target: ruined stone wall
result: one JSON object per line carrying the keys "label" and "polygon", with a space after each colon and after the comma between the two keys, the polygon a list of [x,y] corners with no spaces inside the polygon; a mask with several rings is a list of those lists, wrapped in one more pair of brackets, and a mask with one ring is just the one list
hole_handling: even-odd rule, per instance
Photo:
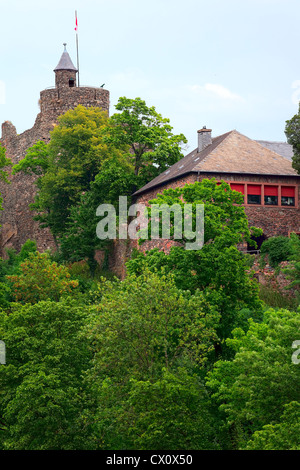
{"label": "ruined stone wall", "polygon": [[[6,156],[11,159],[13,165],[25,157],[27,149],[40,139],[48,143],[50,136],[50,132],[56,124],[58,116],[79,105],[99,107],[109,112],[109,91],[102,88],[82,87],[73,87],[69,88],[55,88],[43,90],[40,94],[40,112],[37,116],[33,127],[19,135],[11,122],[2,123],[2,137],[0,141],[6,149]],[[36,240],[38,249],[42,251],[55,247],[53,239],[48,229],[40,229],[38,222],[33,220],[33,213],[28,206],[33,202],[36,191],[35,177],[19,173],[10,177],[11,184],[0,183],[0,192],[3,198],[3,210],[0,215],[0,256],[5,257],[5,248],[14,248],[18,250],[29,239]]]}

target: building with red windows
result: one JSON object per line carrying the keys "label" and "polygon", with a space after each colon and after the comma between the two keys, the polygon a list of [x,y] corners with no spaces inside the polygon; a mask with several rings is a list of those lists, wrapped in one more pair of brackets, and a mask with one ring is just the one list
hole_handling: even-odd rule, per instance
{"label": "building with red windows", "polygon": [[244,195],[244,203],[249,225],[258,227],[263,230],[263,235],[258,242],[259,247],[263,240],[272,236],[282,235],[287,236],[292,232],[300,233],[300,210],[299,206],[300,176],[293,168],[291,160],[292,148],[287,143],[259,141],[252,140],[234,130],[220,136],[212,138],[210,129],[204,128],[198,131],[198,147],[135,193],[137,202],[145,203],[154,198],[165,189],[172,188],[214,177],[219,181],[223,180],[230,184],[231,188],[240,192]]}

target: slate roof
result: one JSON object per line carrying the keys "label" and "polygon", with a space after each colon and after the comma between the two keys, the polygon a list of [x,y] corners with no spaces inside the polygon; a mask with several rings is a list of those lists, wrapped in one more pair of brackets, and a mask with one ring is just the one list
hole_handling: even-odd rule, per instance
{"label": "slate roof", "polygon": [[72,61],[68,53],[65,49],[62,55],[58,64],[54,70],[54,72],[60,70],[78,71],[77,69],[72,62]]}
{"label": "slate roof", "polygon": [[171,180],[180,178],[189,173],[222,173],[263,175],[298,176],[296,171],[292,168],[291,161],[279,154],[256,141],[252,140],[234,130],[212,139],[212,143],[199,153],[197,148],[169,168],[143,187],[133,194],[136,195],[143,193],[155,187],[165,184]]}
{"label": "slate roof", "polygon": [[292,160],[293,152],[293,146],[285,142],[277,142],[258,140],[257,142],[269,149],[274,151],[279,154],[288,159],[291,161]]}

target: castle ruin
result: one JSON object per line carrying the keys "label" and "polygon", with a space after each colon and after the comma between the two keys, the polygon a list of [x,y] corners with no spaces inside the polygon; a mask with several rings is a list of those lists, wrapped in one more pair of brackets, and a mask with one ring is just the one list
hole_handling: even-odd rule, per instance
{"label": "castle ruin", "polygon": [[[27,149],[39,141],[50,142],[50,132],[57,123],[57,118],[68,110],[73,109],[80,104],[86,107],[98,107],[109,112],[109,91],[101,87],[83,87],[77,85],[77,75],[78,71],[73,64],[64,44],[64,51],[57,66],[54,70],[55,76],[55,87],[48,88],[40,92],[40,111],[37,116],[33,127],[19,135],[11,122],[7,121],[2,124],[2,135],[0,142],[6,149],[6,157],[11,159],[13,166],[25,157]],[[36,240],[38,251],[44,251],[54,247],[54,241],[49,229],[41,229],[38,222],[33,220],[33,213],[28,206],[33,202],[36,191],[35,182],[36,177],[21,172],[15,175],[10,175],[11,184],[0,183],[0,193],[3,199],[3,210],[0,215],[0,256],[5,258],[6,248],[15,248],[18,252],[27,239]],[[11,174],[11,169],[7,170]]]}

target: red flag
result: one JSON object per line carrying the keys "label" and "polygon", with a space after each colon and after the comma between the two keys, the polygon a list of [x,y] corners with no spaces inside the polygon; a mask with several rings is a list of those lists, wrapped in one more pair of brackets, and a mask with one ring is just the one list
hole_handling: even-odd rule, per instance
{"label": "red flag", "polygon": [[75,26],[76,24],[75,29],[76,33],[78,30],[78,23],[77,16],[77,12],[75,12]]}

